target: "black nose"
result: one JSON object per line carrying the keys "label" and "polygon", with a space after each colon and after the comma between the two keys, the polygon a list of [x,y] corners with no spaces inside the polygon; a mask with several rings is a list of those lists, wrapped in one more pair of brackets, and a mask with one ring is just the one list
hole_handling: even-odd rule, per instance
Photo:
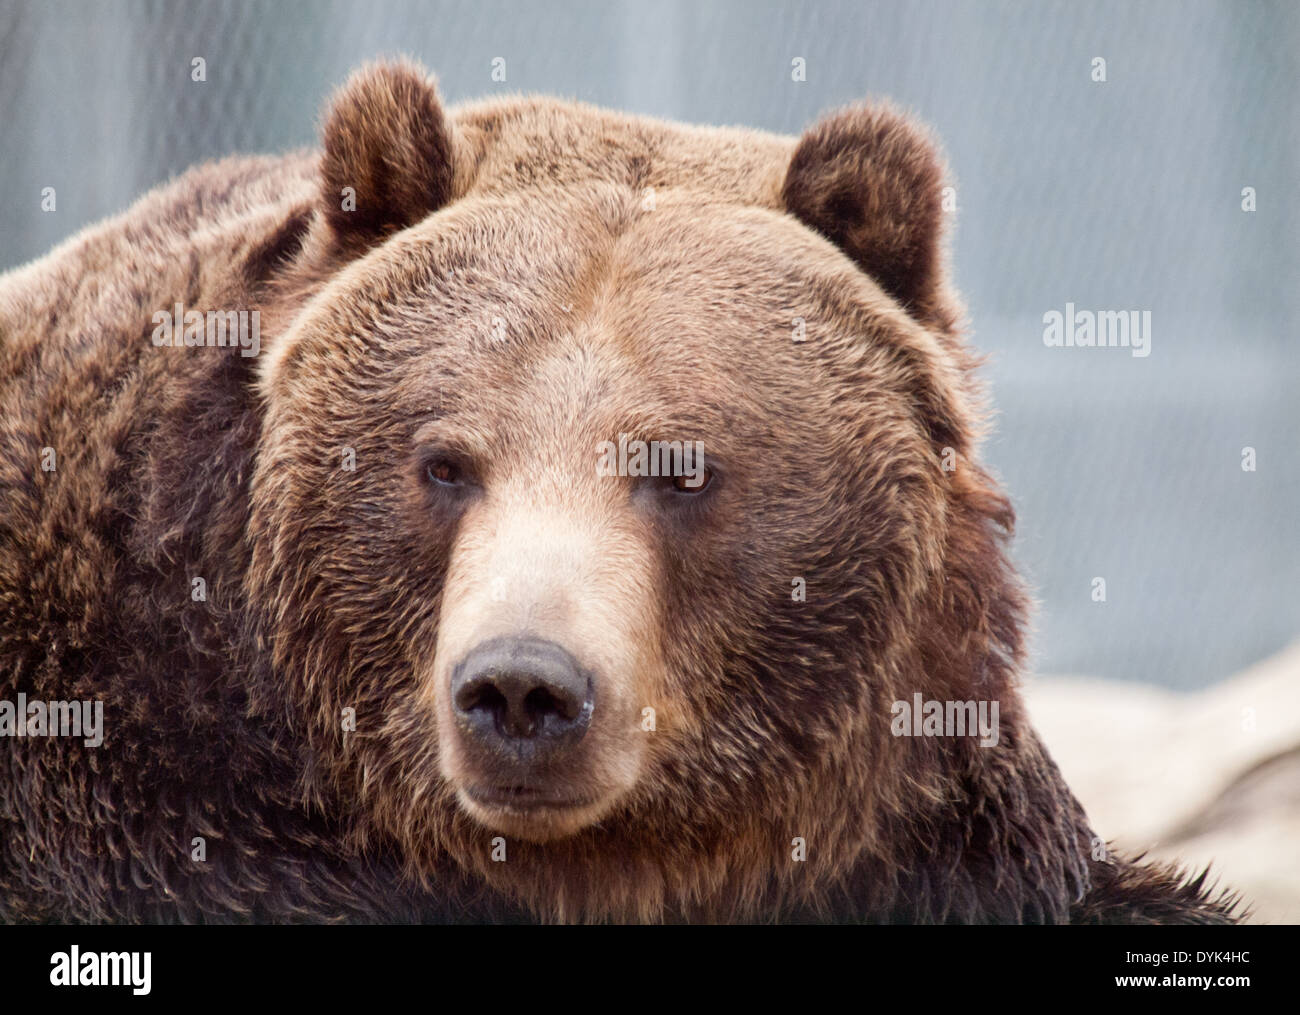
{"label": "black nose", "polygon": [[588,729],[594,705],[592,681],[569,653],[555,643],[540,638],[498,638],[476,647],[455,667],[451,680],[452,704],[459,726],[480,745],[498,753],[508,753],[514,760],[535,763],[553,758],[579,741]]}

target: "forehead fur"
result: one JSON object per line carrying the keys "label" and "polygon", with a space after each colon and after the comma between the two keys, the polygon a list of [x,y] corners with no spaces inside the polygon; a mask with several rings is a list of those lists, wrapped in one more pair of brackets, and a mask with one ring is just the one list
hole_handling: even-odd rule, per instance
{"label": "forehead fur", "polygon": [[[893,389],[960,431],[968,424],[959,375],[935,337],[911,318],[834,246],[782,212],[753,206],[706,202],[697,190],[663,188],[652,209],[625,186],[592,181],[580,186],[464,199],[393,238],[336,275],[267,358],[263,389],[272,401],[294,389],[345,392],[369,385],[385,362],[389,395],[415,413],[464,389],[508,391],[534,409],[548,402],[540,377],[562,381],[555,423],[570,419],[569,403],[600,394],[617,398],[620,378],[633,385],[638,416],[653,429],[656,409],[662,406],[665,425],[698,426],[745,436],[744,422],[779,412],[793,431],[828,410],[844,390]],[[548,358],[593,359],[583,368],[547,373]],[[704,405],[715,410],[705,417],[691,412]]]}

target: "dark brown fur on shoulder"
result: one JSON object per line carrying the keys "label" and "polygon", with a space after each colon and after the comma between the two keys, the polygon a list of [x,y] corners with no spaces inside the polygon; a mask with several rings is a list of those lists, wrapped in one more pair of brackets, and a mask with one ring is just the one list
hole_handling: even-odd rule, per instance
{"label": "dark brown fur on shoulder", "polygon": [[1209,868],[1194,876],[1172,865],[1142,863],[1144,853],[1131,860],[1113,859],[1092,863],[1091,888],[1087,896],[1071,911],[1071,922],[1081,924],[1124,924],[1128,925],[1185,924],[1221,925],[1238,923],[1250,917],[1239,894],[1227,889],[1217,890],[1208,882]]}

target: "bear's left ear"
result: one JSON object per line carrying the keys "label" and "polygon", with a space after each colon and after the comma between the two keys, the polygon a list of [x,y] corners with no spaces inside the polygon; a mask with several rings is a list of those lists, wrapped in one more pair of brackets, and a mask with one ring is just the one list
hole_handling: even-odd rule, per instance
{"label": "bear's left ear", "polygon": [[325,119],[322,140],[320,210],[325,224],[339,246],[356,253],[395,231],[416,223],[451,200],[454,176],[454,143],[433,78],[413,62],[400,61],[370,65],[355,72],[332,99]]}
{"label": "bear's left ear", "polygon": [[946,171],[936,145],[920,125],[886,105],[858,105],[827,116],[806,131],[798,142],[784,181],[782,196],[788,211],[838,245],[918,320],[947,330],[954,325],[945,296],[942,217],[942,190]]}

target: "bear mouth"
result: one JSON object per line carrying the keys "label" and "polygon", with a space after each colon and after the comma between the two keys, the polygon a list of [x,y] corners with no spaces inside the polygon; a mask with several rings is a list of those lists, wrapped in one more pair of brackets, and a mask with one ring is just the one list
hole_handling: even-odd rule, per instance
{"label": "bear mouth", "polygon": [[565,796],[544,788],[521,785],[499,786],[466,786],[464,792],[473,802],[483,807],[520,814],[536,814],[548,811],[570,810],[588,806],[593,802],[585,797]]}

